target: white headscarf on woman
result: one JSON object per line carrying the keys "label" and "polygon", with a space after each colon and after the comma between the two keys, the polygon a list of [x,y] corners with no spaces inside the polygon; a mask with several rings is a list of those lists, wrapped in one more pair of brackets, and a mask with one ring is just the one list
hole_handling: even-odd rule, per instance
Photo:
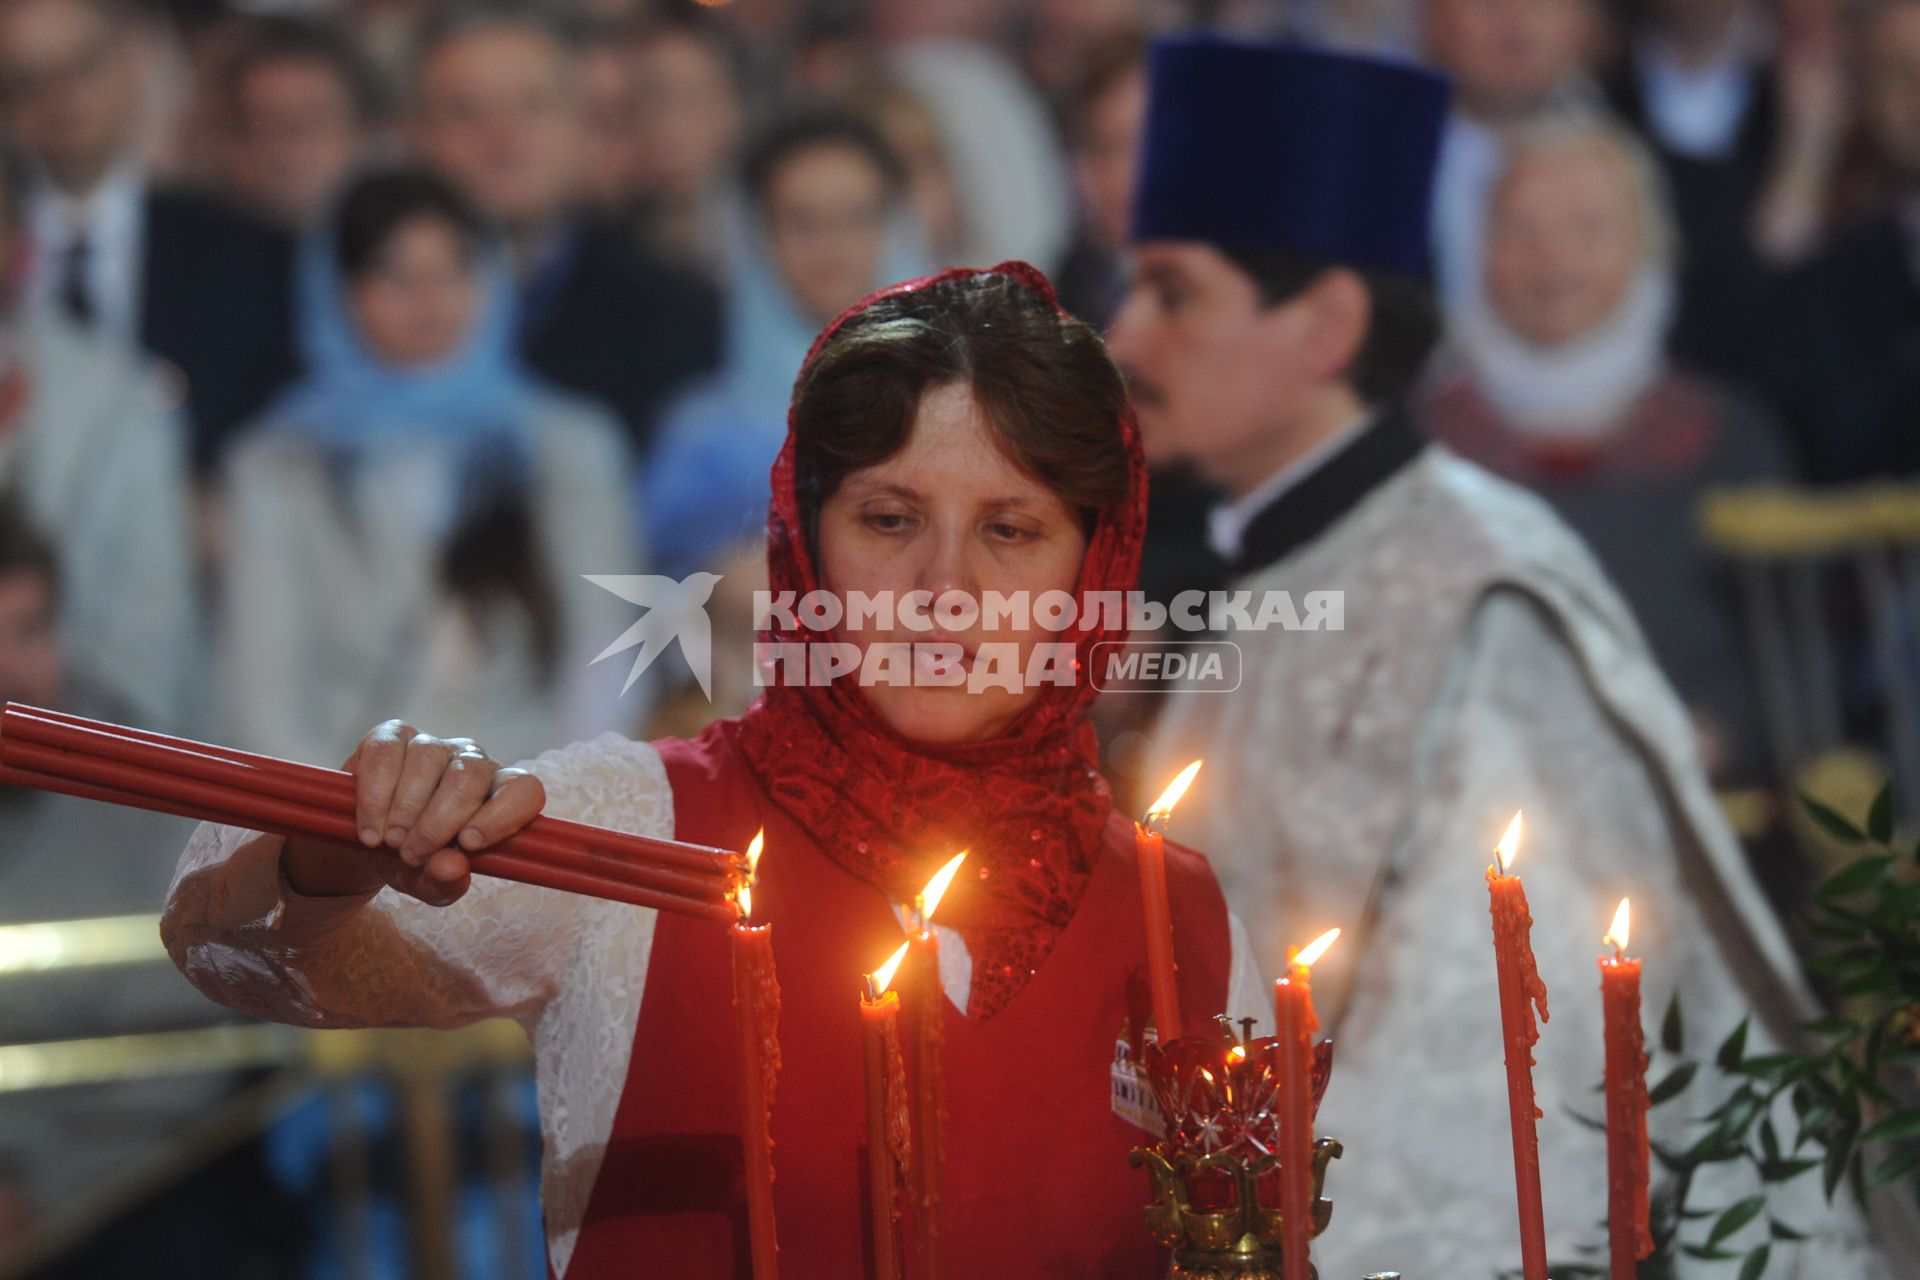
{"label": "white headscarf on woman", "polygon": [[[1677,301],[1675,232],[1658,171],[1642,146],[1621,128],[1603,120],[1559,120],[1519,134],[1509,145],[1505,173],[1535,158],[1602,145],[1613,153],[1623,180],[1632,183],[1639,216],[1641,259],[1615,307],[1598,324],[1563,342],[1544,345],[1518,333],[1500,313],[1489,289],[1477,289],[1448,319],[1449,345],[1476,385],[1509,427],[1527,434],[1578,438],[1603,436],[1666,369],[1666,339]],[[1497,218],[1497,210],[1488,218],[1489,235]]]}

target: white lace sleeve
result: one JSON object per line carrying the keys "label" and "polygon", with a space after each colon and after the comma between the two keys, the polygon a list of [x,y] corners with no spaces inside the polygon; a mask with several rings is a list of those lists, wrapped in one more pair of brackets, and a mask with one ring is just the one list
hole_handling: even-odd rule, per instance
{"label": "white lace sleeve", "polygon": [[[160,929],[174,962],[201,991],[222,1004],[270,1020],[315,1027],[458,1026],[489,1016],[510,1016],[530,1024],[553,998],[580,945],[589,899],[480,875],[458,904],[437,909],[392,891],[351,898],[310,898],[290,890],[280,872],[281,837],[205,823],[192,835],[175,876]],[[653,832],[670,819],[671,801],[657,754],[649,746],[609,733],[525,761],[549,792],[545,813],[632,830]]]}

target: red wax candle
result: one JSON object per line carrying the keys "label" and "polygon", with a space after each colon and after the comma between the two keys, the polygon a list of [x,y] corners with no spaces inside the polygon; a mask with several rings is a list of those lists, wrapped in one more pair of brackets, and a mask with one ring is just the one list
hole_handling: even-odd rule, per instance
{"label": "red wax candle", "polygon": [[1277,1043],[1281,1069],[1281,1104],[1278,1129],[1281,1187],[1283,1275],[1308,1277],[1312,1206],[1312,1098],[1313,1040],[1319,1026],[1311,995],[1308,967],[1339,937],[1335,928],[1304,949],[1289,949],[1288,974],[1275,983]]}
{"label": "red wax candle", "polygon": [[1136,851],[1140,877],[1147,958],[1149,989],[1158,1041],[1164,1044],[1182,1037],[1182,1030],[1173,947],[1173,932],[1166,874],[1163,829],[1173,807],[1189,787],[1202,762],[1195,761],[1186,766],[1148,810],[1145,819],[1136,825]]}
{"label": "red wax candle", "polygon": [[943,1023],[945,999],[939,974],[937,938],[932,929],[932,916],[966,855],[963,851],[943,866],[913,903],[907,952],[904,1001],[912,1046],[912,1090],[914,1158],[910,1165],[916,1265],[915,1280],[940,1280],[944,1275],[943,1201],[944,1131]]}
{"label": "red wax candle", "polygon": [[910,1146],[907,1096],[898,1027],[899,993],[887,989],[908,948],[904,943],[889,961],[867,979],[867,990],[860,1003],[863,1042],[868,1141],[869,1200],[874,1280],[901,1280],[897,1191],[901,1170],[909,1166]]}
{"label": "red wax candle", "polygon": [[777,1032],[780,998],[771,941],[771,925],[751,925],[751,885],[763,839],[757,834],[749,850],[749,880],[739,891],[740,918],[731,929],[734,1004],[742,1058],[742,1124],[752,1264],[755,1280],[770,1280],[777,1275],[777,1245],[773,1201],[773,1147],[770,1124],[780,1062]]}
{"label": "red wax candle", "polygon": [[1500,843],[1495,862],[1487,870],[1503,1029],[1524,1280],[1548,1280],[1536,1121],[1540,1116],[1532,1079],[1532,1051],[1540,1036],[1534,1010],[1542,1021],[1548,1020],[1547,990],[1538,973],[1530,943],[1531,915],[1520,878],[1508,874],[1520,836],[1521,818],[1517,813]]}
{"label": "red wax candle", "polygon": [[936,1280],[944,1274],[943,1218],[944,1104],[942,1004],[945,1000],[938,976],[938,942],[930,929],[915,933],[909,940],[905,984],[911,1044],[914,1156],[910,1168],[917,1277]]}
{"label": "red wax candle", "polygon": [[1640,1001],[1641,960],[1624,955],[1628,940],[1629,904],[1623,899],[1603,944],[1611,944],[1613,954],[1599,958],[1605,1029],[1605,1086],[1609,1185],[1608,1216],[1612,1280],[1634,1280],[1638,1261],[1653,1251],[1649,1219],[1650,1175],[1646,1065]]}

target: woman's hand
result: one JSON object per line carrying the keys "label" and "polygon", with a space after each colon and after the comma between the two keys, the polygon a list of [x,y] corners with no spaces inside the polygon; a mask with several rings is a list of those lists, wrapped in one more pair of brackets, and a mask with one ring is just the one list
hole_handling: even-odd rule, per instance
{"label": "woman's hand", "polygon": [[362,894],[388,886],[435,906],[450,905],[465,893],[470,880],[469,853],[487,848],[526,826],[543,808],[546,794],[538,778],[525,769],[504,768],[469,738],[437,738],[399,720],[386,721],[368,733],[342,766],[355,777],[357,846],[289,837],[282,854],[282,871],[293,890],[313,897]]}

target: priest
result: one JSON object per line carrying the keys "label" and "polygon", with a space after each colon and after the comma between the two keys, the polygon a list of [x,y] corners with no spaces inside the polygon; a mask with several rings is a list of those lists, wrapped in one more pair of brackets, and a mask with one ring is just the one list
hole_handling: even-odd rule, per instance
{"label": "priest", "polygon": [[[1213,621],[1301,616],[1301,627],[1218,631],[1240,651],[1238,675],[1176,689],[1165,700],[1145,777],[1204,756],[1208,794],[1190,822],[1272,974],[1287,948],[1337,924],[1350,933],[1315,973],[1316,998],[1339,1049],[1320,1127],[1348,1148],[1330,1183],[1335,1221],[1314,1252],[1322,1276],[1354,1276],[1388,1267],[1447,1277],[1489,1277],[1519,1261],[1485,868],[1512,813],[1524,809],[1529,835],[1517,858],[1536,918],[1533,937],[1553,1013],[1537,1051],[1548,1246],[1557,1264],[1604,1240],[1604,1140],[1570,1115],[1598,1113],[1602,1034],[1594,960],[1615,903],[1630,894],[1652,1017],[1678,987],[1696,1038],[1723,1035],[1751,1008],[1759,1038],[1786,1036],[1812,1005],[1787,940],[1713,801],[1684,711],[1652,660],[1638,627],[1586,549],[1537,499],[1424,442],[1401,404],[1437,336],[1425,236],[1447,86],[1424,69],[1304,48],[1182,35],[1155,46],[1130,290],[1109,340],[1132,380],[1149,463],[1188,465],[1224,495],[1202,530],[1157,529],[1157,538],[1205,534],[1192,585],[1207,583],[1206,555],[1248,609]],[[1822,1207],[1811,1187],[1795,1225],[1839,1223],[1809,1245],[1774,1244],[1772,1275],[1827,1280],[1882,1275],[1858,1218]],[[1721,1209],[1748,1191],[1730,1165],[1696,1185],[1694,1203]],[[1322,601],[1320,610],[1261,610],[1277,594]],[[1736,1250],[1766,1239],[1765,1221],[1726,1244]]]}

